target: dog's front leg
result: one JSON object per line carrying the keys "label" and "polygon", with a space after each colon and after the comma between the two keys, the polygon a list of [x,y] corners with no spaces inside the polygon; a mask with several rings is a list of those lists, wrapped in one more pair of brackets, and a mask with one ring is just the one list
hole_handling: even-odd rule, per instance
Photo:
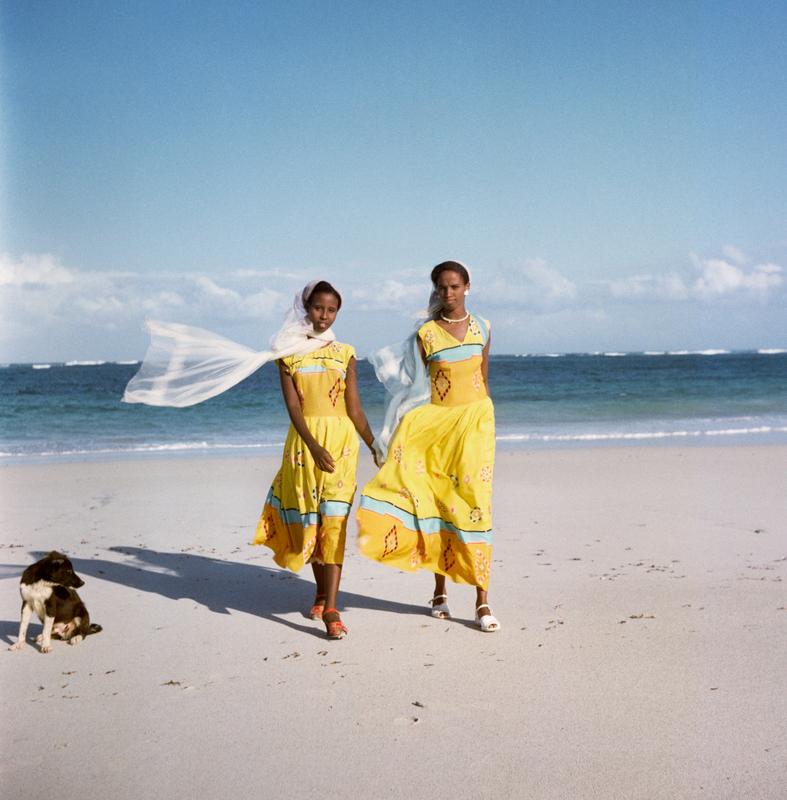
{"label": "dog's front leg", "polygon": [[43,653],[47,653],[51,651],[51,637],[55,617],[46,615],[44,619],[44,623],[40,651]]}
{"label": "dog's front leg", "polygon": [[10,646],[8,650],[16,651],[21,650],[25,645],[28,627],[33,611],[32,607],[28,603],[23,602],[21,611],[21,615],[19,633],[17,642]]}

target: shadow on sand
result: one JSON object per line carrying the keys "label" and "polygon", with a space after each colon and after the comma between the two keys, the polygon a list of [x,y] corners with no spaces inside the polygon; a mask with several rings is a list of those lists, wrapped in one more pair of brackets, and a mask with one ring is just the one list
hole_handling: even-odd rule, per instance
{"label": "shadow on sand", "polygon": [[[313,601],[314,585],[313,581],[285,570],[189,553],[159,551],[133,546],[113,546],[108,550],[129,557],[127,562],[92,559],[71,558],[75,571],[83,578],[93,577],[174,600],[189,599],[208,608],[215,613],[228,614],[233,610],[255,615],[323,639],[325,633],[312,622],[302,625],[278,615],[307,610]],[[344,591],[339,591],[339,608],[359,608],[399,614],[424,614],[423,607]],[[8,641],[18,633],[18,622],[0,621],[0,638]],[[2,565],[0,571],[21,571],[18,566]],[[31,553],[31,563],[46,553]]]}
{"label": "shadow on sand", "polygon": [[[187,598],[208,608],[215,613],[227,614],[233,610],[269,619],[296,630],[323,638],[325,634],[312,623],[301,625],[278,616],[309,608],[313,600],[314,585],[312,581],[285,570],[189,553],[164,552],[132,546],[113,546],[109,550],[134,559],[127,563],[96,559],[71,558],[76,572],[83,577],[90,576],[175,600]],[[344,591],[340,591],[339,608],[359,608],[399,614],[424,614],[422,607]]]}

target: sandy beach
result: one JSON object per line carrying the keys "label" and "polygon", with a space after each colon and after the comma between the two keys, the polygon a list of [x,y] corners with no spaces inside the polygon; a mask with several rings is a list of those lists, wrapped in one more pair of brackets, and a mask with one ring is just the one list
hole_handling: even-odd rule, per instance
{"label": "sandy beach", "polygon": [[[273,564],[269,550],[248,546],[277,459],[164,459],[9,466],[0,470],[2,639],[7,646],[16,640],[19,616],[18,580],[23,568],[51,548],[64,550],[87,583],[80,594],[103,631],[75,648],[58,641],[49,655],[40,654],[31,639],[22,652],[1,651],[0,668],[4,700],[2,785],[10,798],[116,798],[324,797],[565,798],[784,798],[787,780],[787,446],[741,446],[584,449],[499,453],[495,481],[495,558],[489,595],[504,630],[484,635],[472,625],[474,593],[469,587],[449,586],[453,621],[428,617],[431,575],[405,575],[357,556],[352,522],[340,606],[351,635],[342,642],[327,642],[322,627],[303,616],[313,597],[310,575],[285,573]],[[371,476],[371,460],[362,459],[359,483]]]}

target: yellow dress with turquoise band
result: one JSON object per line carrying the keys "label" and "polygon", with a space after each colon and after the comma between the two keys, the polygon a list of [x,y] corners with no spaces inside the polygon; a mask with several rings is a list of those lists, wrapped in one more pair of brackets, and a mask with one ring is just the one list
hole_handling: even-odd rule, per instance
{"label": "yellow dress with turquoise band", "polygon": [[388,458],[380,471],[363,489],[358,515],[360,551],[367,557],[406,571],[425,569],[445,575],[455,581],[488,588],[492,555],[492,485],[495,443],[494,409],[482,373],[482,353],[489,336],[489,322],[473,315],[461,342],[432,320],[417,331],[426,355],[431,385],[431,402],[406,413],[390,442]]}
{"label": "yellow dress with turquoise band", "polygon": [[343,564],[348,514],[354,497],[359,444],[355,428],[347,413],[345,402],[345,379],[349,362],[355,355],[353,346],[333,342],[307,355],[284,358],[280,361],[292,377],[300,400],[306,425],[318,443],[329,451],[335,462],[335,470],[332,474],[318,469],[308,448],[291,424],[286,439],[281,466],[268,493],[253,542],[273,549],[275,563],[297,572],[308,562]]}

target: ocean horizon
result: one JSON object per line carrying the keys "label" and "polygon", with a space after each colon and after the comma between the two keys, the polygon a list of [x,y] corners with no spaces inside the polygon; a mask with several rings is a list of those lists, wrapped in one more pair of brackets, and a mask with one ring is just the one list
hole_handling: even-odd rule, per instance
{"label": "ocean horizon", "polygon": [[[498,447],[518,449],[623,445],[764,443],[787,442],[787,347],[737,351],[723,349],[580,353],[496,354],[490,357],[490,385],[495,406]],[[121,403],[123,389],[141,362],[128,359],[115,361],[92,360],[48,361],[0,364],[0,465],[26,462],[157,457],[277,455],[284,441],[288,425],[275,366],[270,363],[229,391],[200,405],[184,409],[158,408]],[[374,430],[379,430],[387,398],[368,361],[358,360],[358,379],[362,402]]]}

